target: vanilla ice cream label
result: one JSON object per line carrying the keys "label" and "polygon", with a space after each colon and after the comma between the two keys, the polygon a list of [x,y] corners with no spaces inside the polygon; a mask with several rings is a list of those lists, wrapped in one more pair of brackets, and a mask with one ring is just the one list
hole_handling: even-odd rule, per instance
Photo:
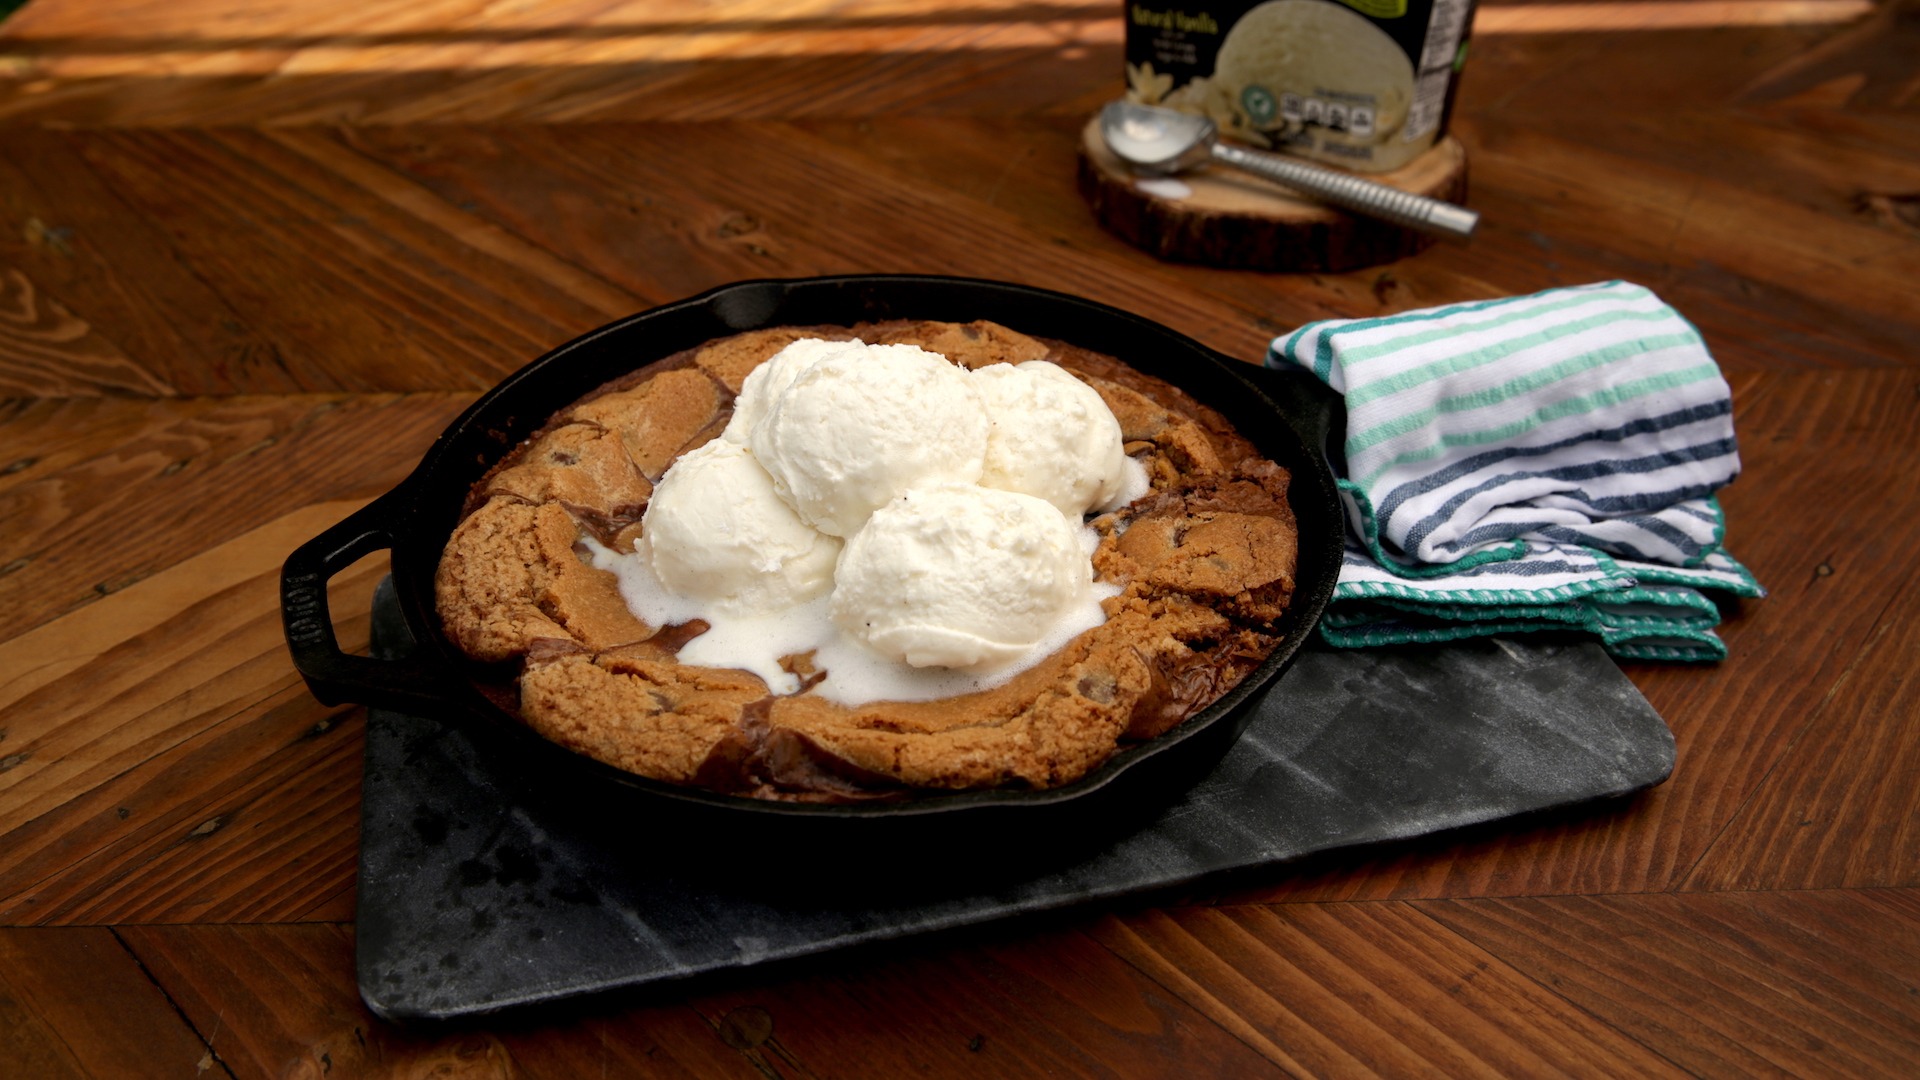
{"label": "vanilla ice cream label", "polygon": [[1128,98],[1208,116],[1229,139],[1370,171],[1395,170],[1432,146],[1444,131],[1459,70],[1464,60],[1474,0],[1285,0],[1169,6],[1147,0],[1132,0],[1126,6]]}

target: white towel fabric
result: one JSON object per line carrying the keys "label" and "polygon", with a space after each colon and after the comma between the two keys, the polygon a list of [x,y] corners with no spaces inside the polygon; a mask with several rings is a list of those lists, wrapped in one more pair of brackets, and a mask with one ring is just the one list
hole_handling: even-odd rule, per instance
{"label": "white towel fabric", "polygon": [[1371,319],[1316,321],[1272,342],[1266,365],[1307,369],[1346,398],[1345,478],[1338,481],[1351,524],[1345,566],[1321,632],[1337,645],[1439,640],[1536,629],[1584,629],[1621,657],[1718,660],[1726,649],[1715,633],[1719,608],[1702,590],[1750,597],[1764,594],[1750,573],[1721,548],[1725,519],[1712,493],[1739,474],[1729,389],[1695,329],[1649,290],[1626,282],[1612,282]]}

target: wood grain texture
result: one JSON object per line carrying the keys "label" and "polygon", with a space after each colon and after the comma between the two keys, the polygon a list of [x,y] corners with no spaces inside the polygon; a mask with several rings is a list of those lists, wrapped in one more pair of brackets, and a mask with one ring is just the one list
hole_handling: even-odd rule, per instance
{"label": "wood grain texture", "polygon": [[[471,400],[464,394],[397,397],[284,396],[144,400],[136,399],[70,398],[0,403],[0,514],[9,524],[0,535],[0,614],[17,634],[84,607],[268,521],[316,503],[377,495],[405,477],[442,427]],[[306,536],[283,535],[279,559]],[[137,526],[139,543],[109,542]]]}
{"label": "wood grain texture", "polygon": [[1421,905],[1424,912],[1610,1025],[1633,1036],[1696,1075],[1906,1076],[1920,1050],[1920,898],[1910,889],[1470,900]]}
{"label": "wood grain texture", "polygon": [[359,1075],[477,1078],[513,1076],[499,1039],[482,1033],[414,1034],[382,1025],[362,1008],[351,987],[351,932],[337,925],[305,926],[176,927],[138,926],[120,930],[123,940],[182,1013],[204,1036],[222,1070],[236,1078]]}
{"label": "wood grain texture", "polygon": [[[345,888],[351,880],[357,799],[358,721],[341,731],[343,714],[320,707],[288,669],[275,601],[279,564],[288,549],[359,504],[323,504],[276,521],[0,647],[0,708],[6,716],[0,777],[0,913],[7,922],[157,921],[227,909],[227,918],[295,918]],[[339,611],[346,648],[364,648],[371,581],[378,567],[363,568],[360,604]]]}
{"label": "wood grain texture", "polygon": [[[638,295],[663,299],[686,296],[722,282],[747,278],[885,271],[991,276],[1069,291],[1158,317],[1237,355],[1256,356],[1267,338],[1205,292],[1168,271],[1150,280],[1113,273],[1103,254],[1127,247],[1098,229],[1080,208],[1066,230],[1050,222],[1038,224],[851,156],[805,127],[775,123],[716,123],[687,127],[591,126],[567,129],[564,140],[547,128],[360,130],[356,142],[403,175],[420,177],[446,200],[469,200],[499,211],[516,234],[575,240],[586,269]],[[606,191],[609,197],[587,204],[576,195],[583,188]],[[1045,180],[1071,190],[1071,172]],[[648,256],[662,248],[679,253],[673,261]],[[1008,183],[1032,183],[1036,175],[1017,172]]]}
{"label": "wood grain texture", "polygon": [[[732,279],[875,271],[986,274],[1074,292],[1158,316],[1241,356],[1264,346],[1264,337],[1206,289],[1167,270],[1099,229],[1072,191],[1072,149],[1057,157],[1012,153],[996,166],[997,184],[987,198],[926,182],[921,170],[944,172],[933,134],[913,168],[867,155],[867,148],[891,143],[899,126],[887,119],[865,134],[836,125],[706,124],[692,130],[659,125],[570,128],[562,141],[545,129],[356,130],[355,144],[396,171],[427,184],[447,200],[474,200],[517,232],[582,254],[586,268],[649,300],[677,298]],[[1027,214],[1029,191],[1052,191],[1058,214]],[[967,126],[979,141],[1020,129],[1014,121]],[[1109,259],[1127,255],[1145,274],[1114,274]],[[609,197],[592,204],[577,197],[583,186],[608,191]],[[680,254],[674,261],[648,257],[664,247]],[[751,173],[737,168],[743,157],[755,161]]]}
{"label": "wood grain texture", "polygon": [[[1587,237],[1607,238],[1606,257],[1623,265],[1663,268],[1663,273],[1633,275],[1677,305],[1685,304],[1696,280],[1715,272],[1733,273],[1752,282],[1756,293],[1798,296],[1802,306],[1833,311],[1833,324],[1864,322],[1866,313],[1910,327],[1920,313],[1920,300],[1899,285],[1899,274],[1915,270],[1920,253],[1910,239],[1833,207],[1812,206],[1682,168],[1645,164],[1630,169],[1615,152],[1586,146],[1578,137],[1480,121],[1473,129],[1475,166],[1484,169],[1496,158],[1504,168],[1492,170],[1536,193],[1536,199],[1500,206],[1500,219],[1512,228],[1541,230],[1556,218],[1579,214]],[[1882,271],[1861,280],[1850,269],[1864,264]]]}
{"label": "wood grain texture", "polygon": [[1108,4],[945,3],[916,10],[880,2],[772,4],[750,0],[708,5],[694,18],[641,3],[565,3],[512,11],[460,0],[328,14],[240,0],[169,14],[138,0],[97,8],[24,12],[5,29],[13,64],[0,94],[0,121],[101,125],[484,122],[512,119],[547,122],[865,113],[901,109],[1032,109],[1066,104],[1091,81],[1111,79],[1121,27]]}
{"label": "wood grain texture", "polygon": [[1908,105],[1920,99],[1920,73],[1901,58],[1911,58],[1920,47],[1920,8],[1911,0],[1889,0],[1857,24],[1818,43],[1815,47],[1773,68],[1743,90],[1743,97],[1752,100],[1778,100],[1838,83],[1847,87],[1847,103],[1867,108]]}
{"label": "wood grain texture", "polygon": [[192,922],[321,921],[350,917],[355,867],[363,712],[323,709],[296,685],[45,815],[9,835],[19,848],[0,876],[0,919],[17,924],[53,925]]}
{"label": "wood grain texture", "polygon": [[462,1029],[398,1028],[367,1014],[351,990],[351,937],[338,927],[317,926],[139,926],[120,931],[156,981],[209,1039],[222,1064],[238,1077],[300,1075],[341,1068],[392,1075],[571,1077],[589,1075],[732,1076],[897,1076],[901,1075],[1096,1076],[1285,1075],[1237,1040],[1221,1040],[1210,1022],[1083,935],[1067,931],[1030,932],[1010,942],[942,941],[908,946],[885,960],[869,952],[810,974],[668,1002],[611,999]]}
{"label": "wood grain texture", "polygon": [[[1920,772],[1920,683],[1920,625],[1904,615],[1920,602],[1920,576],[1911,574],[1883,608],[1868,639],[1857,649],[1790,749],[1686,879],[1688,889],[1783,889],[1860,888],[1920,885],[1920,790],[1910,780]],[[1815,570],[1813,581],[1824,582],[1834,575]]]}
{"label": "wood grain texture", "polygon": [[[34,284],[45,305],[88,325],[90,335],[67,346],[89,355],[104,351],[135,358],[150,382],[174,391],[179,378],[187,389],[229,394],[237,388],[221,377],[230,369],[250,370],[271,362],[272,346],[246,325],[215,290],[179,262],[166,225],[121,198],[114,185],[101,178],[67,135],[31,128],[8,129],[9,154],[0,155],[0,205],[7,217],[0,233],[0,258]],[[70,387],[59,397],[84,389],[76,379]],[[131,393],[141,388],[130,382],[120,388]],[[80,367],[83,372],[98,366],[98,361]]]}
{"label": "wood grain texture", "polygon": [[[108,394],[161,394],[171,388],[134,363],[17,269],[0,268],[0,397],[48,397]],[[45,224],[32,217],[23,231],[36,242],[54,245],[65,242]]]}
{"label": "wood grain texture", "polygon": [[245,323],[261,327],[276,348],[259,368],[229,373],[245,389],[282,391],[483,389],[539,353],[619,314],[629,305],[586,303],[576,274],[553,281],[554,259],[523,258],[482,223],[465,221],[455,208],[409,206],[397,183],[377,172],[301,152],[300,137],[238,132],[128,133],[88,139],[88,162],[140,213],[173,223],[172,252],[199,277],[214,282]]}
{"label": "wood grain texture", "polygon": [[[549,253],[363,159],[326,134],[229,132],[96,135],[31,132],[19,161],[0,164],[0,199],[12,218],[0,255],[22,268],[0,296],[17,314],[0,322],[0,393],[10,381],[42,394],[49,349],[71,354],[60,367],[77,389],[96,384],[121,392],[244,393],[301,391],[482,389],[553,345],[642,305]],[[114,349],[134,349],[147,367],[133,371]],[[115,327],[110,346],[91,327],[104,321]]]}
{"label": "wood grain texture", "polygon": [[1221,1037],[1213,1022],[1074,928],[1032,931],[1016,927],[989,934],[967,934],[889,948],[882,959],[869,952],[801,976],[695,999],[691,1004],[725,1036],[762,1017],[771,1036],[748,1054],[778,1075],[853,1076],[963,1075],[1088,1077],[1105,1075],[1258,1077],[1287,1075],[1252,1047]]}
{"label": "wood grain texture", "polygon": [[1405,1075],[1429,1070],[1448,1075],[1508,1075],[1677,1076],[1686,1074],[1669,1061],[1607,1026],[1491,954],[1455,936],[1408,903],[1200,908],[1107,918],[1095,932],[1097,939],[1145,974],[1190,1002],[1293,1075]]}
{"label": "wood grain texture", "polygon": [[101,928],[67,931],[0,928],[0,1060],[10,1075],[22,1077],[135,1077],[170,1078],[220,1075],[207,1048],[111,930]]}
{"label": "wood grain texture", "polygon": [[[0,1061],[34,1075],[466,1076],[1895,1074],[1920,1055],[1915,661],[1920,499],[1910,477],[1920,428],[1920,117],[1913,94],[1914,0],[1837,5],[1484,3],[1452,128],[1472,157],[1477,238],[1350,274],[1261,274],[1162,263],[1104,231],[1073,186],[1079,130],[1121,86],[1121,4],[723,0],[675,11],[633,2],[35,0],[0,27],[0,705]],[[1727,610],[1725,664],[1627,669],[1677,734],[1675,777],[1643,796],[1213,883],[1115,915],[1090,912],[750,973],[723,985],[666,988],[419,1031],[381,1025],[355,999],[351,931],[362,712],[311,700],[284,653],[273,579],[288,549],[398,481],[473,396],[550,347],[613,318],[739,279],[867,271],[958,273],[1053,287],[1140,312],[1249,362],[1294,326],[1620,277],[1651,286],[1697,326],[1732,381],[1746,474],[1724,494],[1730,545],[1772,592]],[[343,642],[361,646],[377,555],[340,575],[330,593]]]}

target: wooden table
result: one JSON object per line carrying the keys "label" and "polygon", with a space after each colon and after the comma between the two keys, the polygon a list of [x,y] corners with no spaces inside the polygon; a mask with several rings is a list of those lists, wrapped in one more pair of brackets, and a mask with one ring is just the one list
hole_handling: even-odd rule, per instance
{"label": "wooden table", "polygon": [[[1100,231],[1073,190],[1075,134],[1122,82],[1117,1],[567,3],[34,0],[0,29],[0,1075],[14,1076],[631,1075],[711,1076],[1673,1074],[1912,1075],[1920,1037],[1920,353],[1920,5],[1904,0],[1712,0],[1483,6],[1456,117],[1484,224],[1476,241],[1343,276],[1268,275],[1159,264]],[[1315,317],[1367,315],[1620,277],[1650,285],[1697,324],[1732,381],[1747,474],[1725,494],[1732,548],[1773,591],[1729,614],[1725,664],[1628,668],[1678,736],[1678,771],[1644,798],[1278,869],[1221,891],[1071,912],[669,993],[590,1000],[454,1028],[399,1029],[372,1019],[356,998],[351,957],[363,710],[318,705],[289,665],[276,606],[276,570],[290,548],[398,481],[466,402],[534,355],[606,320],[736,279],[880,270],[955,273],[1041,284],[1131,308],[1251,360],[1273,334]],[[340,633],[363,644],[376,558],[335,582]]]}

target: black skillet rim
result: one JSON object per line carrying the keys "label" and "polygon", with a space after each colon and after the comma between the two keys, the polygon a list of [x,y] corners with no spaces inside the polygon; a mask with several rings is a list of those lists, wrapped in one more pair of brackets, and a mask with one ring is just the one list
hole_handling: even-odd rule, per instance
{"label": "black skillet rim", "polygon": [[[817,819],[889,819],[961,812],[1056,806],[1081,800],[1152,763],[1178,759],[1173,752],[1226,725],[1225,748],[1247,718],[1252,701],[1278,679],[1304,644],[1331,595],[1339,569],[1341,516],[1331,471],[1323,455],[1246,373],[1257,370],[1142,316],[1065,293],[1007,282],[931,275],[878,274],[739,281],[605,325],[551,350],[500,382],[447,427],[411,475],[383,500],[396,598],[416,643],[415,662],[437,676],[437,695],[449,717],[475,721],[530,756],[528,764],[567,783],[591,778],[690,809]],[[892,318],[966,322],[985,318],[1035,336],[1056,338],[1109,355],[1171,383],[1223,414],[1266,455],[1292,471],[1290,497],[1302,535],[1294,599],[1280,626],[1284,640],[1260,666],[1214,703],[1154,740],[1124,748],[1078,782],[1043,790],[997,789],[922,796],[900,801],[846,804],[790,803],[726,795],[642,778],[554,744],[487,700],[465,675],[470,663],[441,633],[433,601],[433,572],[469,488],[488,467],[560,408],[620,373],[717,337],[772,325],[844,325]],[[333,697],[363,701],[352,678],[328,684]]]}

